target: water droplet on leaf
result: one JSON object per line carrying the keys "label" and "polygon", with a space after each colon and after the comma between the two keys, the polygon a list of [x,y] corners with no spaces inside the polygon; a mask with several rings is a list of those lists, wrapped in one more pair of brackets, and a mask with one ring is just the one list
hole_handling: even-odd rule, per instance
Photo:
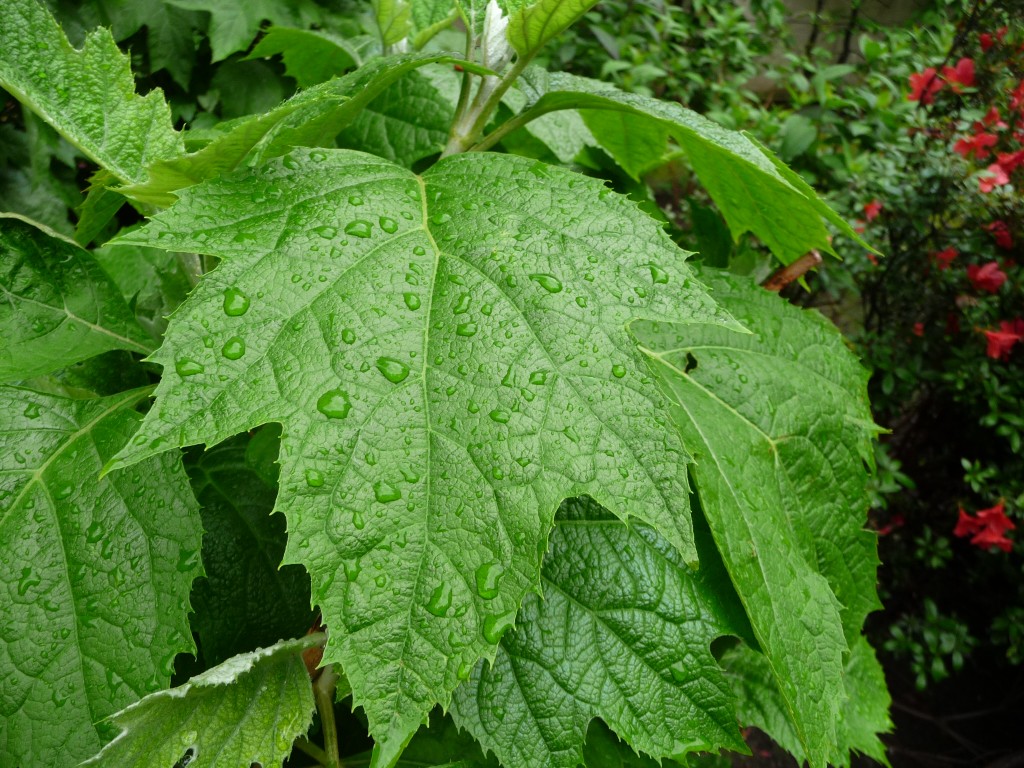
{"label": "water droplet on leaf", "polygon": [[410,370],[408,366],[400,361],[393,358],[385,357],[380,357],[376,362],[376,366],[383,376],[389,381],[395,384],[402,382],[408,377]]}
{"label": "water droplet on leaf", "polygon": [[345,228],[345,233],[356,237],[365,238],[369,238],[372,233],[372,224],[365,220],[358,219],[349,223]]}
{"label": "water droplet on leaf", "polygon": [[515,617],[515,612],[511,611],[506,613],[493,615],[486,617],[483,626],[483,635],[485,640],[489,643],[493,645],[498,643],[505,631],[513,625]]}
{"label": "water droplet on leaf", "polygon": [[230,360],[238,360],[245,354],[246,348],[244,340],[238,336],[234,336],[225,343],[221,351],[223,356]]}
{"label": "water droplet on leaf", "polygon": [[388,483],[384,481],[376,481],[373,485],[374,496],[379,503],[389,503],[401,499],[401,491]]}
{"label": "water droplet on leaf", "polygon": [[537,283],[548,292],[554,294],[561,292],[563,288],[562,284],[554,275],[540,273],[530,274],[529,278]]}
{"label": "water droplet on leaf", "polygon": [[186,377],[203,373],[205,369],[203,365],[197,362],[187,358],[182,358],[176,362],[175,367],[176,372],[182,377]]}
{"label": "water droplet on leaf", "polygon": [[318,411],[328,418],[337,419],[343,419],[347,417],[351,409],[351,405],[347,393],[339,389],[326,391],[318,400],[316,406]]}
{"label": "water droplet on leaf", "polygon": [[505,572],[504,566],[496,562],[481,565],[476,571],[475,576],[477,590],[480,596],[484,599],[490,600],[494,598],[498,595],[500,584]]}
{"label": "water droplet on leaf", "polygon": [[426,605],[427,610],[433,615],[439,617],[445,617],[450,609],[452,602],[452,589],[449,584],[443,583],[435,588],[431,595],[429,600]]}

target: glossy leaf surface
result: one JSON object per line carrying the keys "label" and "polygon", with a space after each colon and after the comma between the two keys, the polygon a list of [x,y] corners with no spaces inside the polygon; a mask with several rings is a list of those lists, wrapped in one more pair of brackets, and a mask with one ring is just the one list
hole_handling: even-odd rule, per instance
{"label": "glossy leaf surface", "polygon": [[444,159],[422,177],[373,156],[339,150],[303,150],[254,171],[185,192],[182,201],[126,241],[210,253],[223,260],[171,320],[165,345],[155,356],[166,373],[144,427],[118,465],[183,444],[213,442],[271,420],[284,423],[280,509],[289,517],[288,561],[306,564],[331,635],[325,659],[340,660],[379,742],[393,754],[435,702],[444,702],[479,657],[493,654],[527,590],[535,584],[553,513],[564,497],[588,493],[621,517],[634,517],[659,529],[687,560],[695,559],[687,507],[686,452],[663,414],[666,406],[625,326],[636,317],[730,324],[693,279],[681,253],[648,217],[593,179],[519,158],[478,153]]}
{"label": "glossy leaf surface", "polygon": [[113,733],[104,718],[143,695],[168,685],[175,653],[194,650],[187,620],[189,586],[201,570],[199,555],[201,528],[197,507],[177,455],[168,453],[98,479],[101,468],[132,434],[140,418],[131,408],[148,393],[138,390],[103,399],[70,400],[19,388],[0,386],[0,604],[4,605],[0,631],[0,764],[34,768],[73,766],[96,751]]}

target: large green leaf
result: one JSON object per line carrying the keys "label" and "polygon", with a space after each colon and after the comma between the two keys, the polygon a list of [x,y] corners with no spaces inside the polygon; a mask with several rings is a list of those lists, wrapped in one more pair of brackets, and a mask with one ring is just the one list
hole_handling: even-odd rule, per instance
{"label": "large green leaf", "polygon": [[[851,752],[861,753],[880,763],[888,765],[884,747],[877,734],[891,731],[892,725],[888,713],[890,702],[883,671],[866,639],[860,636],[853,644],[844,671],[845,698],[840,711],[837,746],[829,760],[830,765],[847,768],[851,765]],[[766,658],[745,646],[737,646],[721,659],[738,698],[738,715],[742,723],[758,727],[794,756],[800,765],[806,761],[804,749],[793,727]]]}
{"label": "large green leaf", "polygon": [[187,621],[189,585],[201,571],[199,556],[201,528],[196,505],[177,454],[151,458],[131,469],[97,479],[102,467],[132,434],[140,418],[131,408],[149,392],[138,390],[103,399],[71,400],[13,387],[0,387],[0,602],[3,606],[0,638],[0,765],[48,768],[71,766],[95,752],[112,733],[102,719],[147,693],[167,685],[175,653],[194,650]]}
{"label": "large green leaf", "polygon": [[687,507],[686,452],[664,413],[667,406],[625,327],[633,317],[731,324],[692,277],[684,257],[654,222],[598,181],[520,158],[479,153],[446,158],[421,177],[379,158],[343,150],[299,150],[262,168],[187,190],[177,204],[127,241],[214,254],[222,260],[172,319],[163,348],[153,357],[166,371],[145,425],[116,466],[183,444],[212,443],[270,420],[284,423],[279,509],[289,517],[288,561],[306,565],[331,635],[325,659],[341,662],[388,761],[435,703],[443,701],[480,656],[491,655],[528,589],[535,585],[553,514],[564,497],[588,493],[622,518],[634,517],[659,529],[690,560],[695,559]]}
{"label": "large green leaf", "polygon": [[300,653],[317,638],[283,641],[271,647],[236,656],[173,689],[153,693],[114,715],[110,720],[123,731],[99,753],[82,765],[116,768],[172,768],[183,763],[194,768],[240,768],[257,764],[265,768],[280,768],[295,740],[309,729],[314,705],[311,681]]}
{"label": "large green leaf", "polygon": [[[824,220],[830,221],[844,235],[867,247],[861,238],[816,195],[810,187],[761,146],[744,134],[728,130],[677,104],[621,91],[605,83],[567,74],[550,74],[545,90],[540,78],[535,72],[531,82],[531,92],[543,92],[521,119],[527,120],[555,111],[567,109],[620,111],[651,121],[669,134],[686,153],[697,175],[722,212],[735,239],[748,230],[760,238],[782,262],[789,263],[812,249],[833,253]],[[636,155],[636,143],[624,143],[621,129],[612,131],[613,125],[602,126],[600,118],[590,115],[587,124],[605,135],[605,146],[627,169],[643,167],[642,159]]]}
{"label": "large green leaf", "polygon": [[88,252],[76,245],[17,216],[0,214],[0,290],[4,299],[0,304],[0,333],[5,338],[0,353],[0,383],[26,379],[58,369],[112,349],[123,349],[144,353],[152,351],[152,343],[140,326],[115,285]]}
{"label": "large green leaf", "polygon": [[543,596],[528,595],[517,618],[515,630],[505,635],[493,664],[480,663],[469,681],[455,692],[451,711],[457,723],[468,730],[504,764],[572,768],[582,762],[584,742],[591,719],[599,717],[635,749],[652,757],[684,760],[687,752],[746,749],[735,720],[735,700],[710,650],[711,640],[732,630],[713,573],[692,572],[668,543],[645,525],[628,527],[587,499],[565,503],[558,515],[542,573]]}
{"label": "large green leaf", "polygon": [[866,613],[879,607],[875,592],[876,544],[874,535],[862,529],[867,509],[865,465],[871,457],[870,440],[875,434],[866,397],[867,376],[834,327],[818,314],[800,311],[748,281],[705,270],[700,274],[713,288],[716,299],[755,333],[746,335],[715,327],[638,324],[632,326],[673,400],[674,417],[694,455],[696,481],[711,530],[774,675],[789,717],[812,765],[824,765],[834,748],[843,688],[843,665],[847,649],[859,636]]}
{"label": "large green leaf", "polygon": [[137,96],[128,57],[119,51],[109,30],[99,29],[89,34],[82,50],[75,50],[50,14],[35,0],[0,0],[0,39],[4,42],[0,59],[0,85],[28,106],[87,156],[125,182],[138,183],[145,179],[147,167],[155,161],[179,155],[184,151],[180,134],[173,129],[169,109],[158,89],[143,97]]}
{"label": "large green leaf", "polygon": [[271,644],[282,638],[301,635],[312,623],[309,576],[302,568],[294,565],[280,567],[286,539],[283,516],[271,515],[277,485],[267,483],[248,456],[249,437],[245,436],[228,441],[194,457],[187,464],[195,494],[200,503],[204,530],[203,559],[206,564],[205,578],[198,580],[193,589],[192,600],[194,611],[192,625],[198,635],[204,660],[207,665],[218,663],[235,654]]}

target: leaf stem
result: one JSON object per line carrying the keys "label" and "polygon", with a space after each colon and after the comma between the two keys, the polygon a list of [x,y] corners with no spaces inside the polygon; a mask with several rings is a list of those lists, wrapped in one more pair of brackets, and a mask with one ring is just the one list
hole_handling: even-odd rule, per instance
{"label": "leaf stem", "polygon": [[335,686],[338,676],[331,665],[327,665],[313,684],[314,697],[320,717],[324,740],[326,762],[324,764],[329,768],[343,768],[340,756],[336,722],[334,716],[334,696]]}
{"label": "leaf stem", "polygon": [[300,737],[294,743],[294,747],[305,754],[318,762],[318,764],[325,767],[329,765],[330,758],[326,752],[314,743],[304,737]]}

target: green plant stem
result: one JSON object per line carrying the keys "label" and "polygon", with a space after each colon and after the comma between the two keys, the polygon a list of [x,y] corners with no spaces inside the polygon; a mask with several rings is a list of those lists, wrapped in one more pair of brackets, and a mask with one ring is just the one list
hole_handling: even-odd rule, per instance
{"label": "green plant stem", "polygon": [[321,748],[304,737],[301,737],[294,742],[295,748],[317,761],[319,765],[324,766],[329,765],[330,759],[326,751]]}
{"label": "green plant stem", "polygon": [[321,720],[321,725],[324,738],[325,756],[327,760],[325,764],[329,768],[344,768],[341,760],[337,732],[337,728],[334,716],[334,698],[335,684],[338,677],[331,666],[326,666],[313,685],[314,697]]}
{"label": "green plant stem", "polygon": [[[452,127],[448,144],[442,155],[446,156],[467,151],[477,143],[499,102],[503,95],[525,69],[533,57],[523,57],[517,61],[492,89],[488,89],[486,78],[477,93],[472,103],[467,109],[457,112]],[[463,127],[470,119],[474,120],[468,130]]]}

